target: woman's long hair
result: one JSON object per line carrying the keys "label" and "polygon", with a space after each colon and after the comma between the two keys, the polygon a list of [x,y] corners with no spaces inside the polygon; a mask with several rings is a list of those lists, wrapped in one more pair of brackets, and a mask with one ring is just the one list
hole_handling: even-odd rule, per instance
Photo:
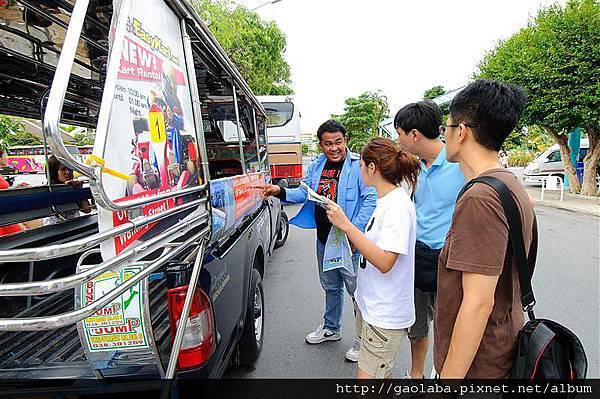
{"label": "woman's long hair", "polygon": [[58,170],[60,169],[61,165],[61,164],[58,160],[54,155],[51,155],[48,159],[47,164],[46,166],[49,172],[50,184],[63,184],[59,181],[58,176]]}
{"label": "woman's long hair", "polygon": [[361,156],[366,166],[373,163],[387,181],[399,186],[404,182],[410,186],[413,194],[416,189],[417,181],[421,166],[419,161],[411,154],[404,151],[393,141],[386,138],[378,137],[370,140],[364,147],[361,153]]}

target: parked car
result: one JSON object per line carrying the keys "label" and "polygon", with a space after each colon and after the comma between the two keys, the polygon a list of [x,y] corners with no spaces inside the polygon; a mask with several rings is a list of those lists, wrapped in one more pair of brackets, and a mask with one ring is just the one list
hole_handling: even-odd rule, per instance
{"label": "parked car", "polygon": [[[557,175],[564,179],[565,173],[560,150],[559,145],[555,144],[549,148],[537,157],[530,163],[526,166],[524,173],[524,181],[527,183],[541,184],[544,177],[551,175]],[[577,166],[578,174],[581,177],[583,169],[583,160],[587,153],[589,146],[589,141],[586,139],[581,140],[580,148],[577,160],[578,162]]]}

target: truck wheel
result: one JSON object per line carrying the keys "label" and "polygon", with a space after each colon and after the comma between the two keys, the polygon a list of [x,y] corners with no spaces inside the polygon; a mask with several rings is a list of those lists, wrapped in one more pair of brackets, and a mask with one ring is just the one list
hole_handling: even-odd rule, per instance
{"label": "truck wheel", "polygon": [[260,274],[257,269],[253,268],[250,283],[250,289],[243,332],[239,344],[240,365],[245,366],[252,366],[259,356],[263,346],[264,330],[264,295],[262,281]]}
{"label": "truck wheel", "polygon": [[285,211],[281,211],[280,216],[279,227],[275,244],[273,249],[277,249],[283,246],[287,240],[289,232],[288,216]]}

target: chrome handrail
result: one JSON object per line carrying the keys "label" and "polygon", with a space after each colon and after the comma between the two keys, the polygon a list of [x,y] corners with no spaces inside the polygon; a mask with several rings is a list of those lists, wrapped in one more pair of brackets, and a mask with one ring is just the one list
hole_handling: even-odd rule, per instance
{"label": "chrome handrail", "polygon": [[71,169],[77,171],[91,179],[95,179],[94,169],[76,160],[69,152],[65,146],[60,133],[60,129],[59,125],[70,78],[72,68],[88,8],[89,0],[77,0],[74,6],[64,40],[49,95],[43,121],[43,130],[47,140],[48,144],[57,158],[65,165]]}
{"label": "chrome handrail", "polygon": [[196,193],[208,189],[208,184],[180,189],[180,190],[164,192],[148,197],[143,197],[125,201],[115,202],[110,199],[106,193],[102,180],[102,173],[100,170],[98,179],[92,180],[90,182],[90,187],[98,204],[105,209],[108,209],[114,211],[121,211],[128,210],[159,201]]}
{"label": "chrome handrail", "polygon": [[0,297],[5,296],[20,296],[43,295],[57,292],[72,288],[107,271],[116,267],[121,263],[130,261],[134,261],[160,248],[165,246],[165,239],[174,239],[184,235],[198,226],[203,221],[209,217],[208,212],[205,212],[200,215],[194,217],[187,221],[181,221],[175,225],[168,228],[159,234],[133,248],[123,252],[117,256],[83,271],[69,276],[51,280],[28,282],[0,284]]}
{"label": "chrome handrail", "polygon": [[78,322],[90,316],[108,304],[126,291],[132,286],[148,276],[167,262],[186,250],[191,245],[195,245],[198,240],[203,238],[210,230],[209,226],[201,231],[195,234],[187,240],[179,247],[162,256],[149,266],[145,268],[107,294],[82,308],[61,314],[44,317],[18,318],[8,319],[0,319],[0,331],[42,331],[56,329]]}
{"label": "chrome handrail", "polygon": [[137,218],[129,221],[119,226],[103,232],[62,244],[49,245],[39,248],[28,248],[0,251],[0,261],[6,263],[13,262],[32,261],[36,261],[68,256],[88,250],[106,240],[139,228],[159,220],[193,208],[198,205],[208,202],[208,198],[202,198],[169,209],[165,211],[151,215]]}

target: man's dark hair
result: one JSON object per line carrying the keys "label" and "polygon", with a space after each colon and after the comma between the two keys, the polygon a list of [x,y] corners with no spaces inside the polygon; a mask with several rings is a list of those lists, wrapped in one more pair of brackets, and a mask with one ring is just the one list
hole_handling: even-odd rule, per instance
{"label": "man's dark hair", "polygon": [[346,130],[343,124],[337,121],[331,119],[321,124],[317,131],[317,136],[320,143],[323,133],[330,133],[341,132],[345,138],[346,136]]}
{"label": "man's dark hair", "polygon": [[480,79],[471,83],[454,97],[450,106],[450,115],[453,124],[463,123],[467,124],[473,124],[474,138],[481,145],[490,150],[499,151],[508,135],[514,130],[525,107],[527,96],[521,87],[492,80]]}
{"label": "man's dark hair", "polygon": [[418,130],[425,136],[430,139],[436,139],[439,135],[439,127],[442,123],[442,112],[438,105],[432,101],[426,100],[406,105],[398,111],[394,119],[394,125],[395,129],[401,128],[407,134],[414,129]]}

